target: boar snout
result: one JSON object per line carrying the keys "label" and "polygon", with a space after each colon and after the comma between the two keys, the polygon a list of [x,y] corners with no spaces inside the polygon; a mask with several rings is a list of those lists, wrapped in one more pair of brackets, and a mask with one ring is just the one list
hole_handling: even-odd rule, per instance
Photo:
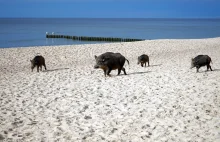
{"label": "boar snout", "polygon": [[99,67],[100,66],[96,65],[95,64],[94,69],[98,69]]}

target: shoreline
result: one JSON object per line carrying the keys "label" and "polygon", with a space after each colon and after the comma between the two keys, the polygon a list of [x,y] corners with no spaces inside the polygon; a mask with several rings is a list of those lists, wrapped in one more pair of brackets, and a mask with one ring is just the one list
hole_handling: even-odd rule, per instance
{"label": "shoreline", "polygon": [[[0,85],[1,105],[0,120],[1,124],[0,135],[7,141],[95,141],[129,141],[140,142],[148,141],[152,142],[159,141],[220,141],[219,127],[220,111],[220,62],[219,58],[220,50],[220,38],[195,39],[171,39],[149,40],[134,42],[93,44],[50,46],[6,48],[0,48]],[[128,75],[121,74],[117,77],[117,71],[113,70],[111,73],[112,77],[104,77],[102,69],[94,69],[95,62],[94,55],[99,55],[108,51],[121,53],[129,60],[130,66],[126,63],[124,66]],[[206,71],[206,67],[201,67],[198,74],[195,68],[189,70],[191,59],[200,54],[208,54],[212,59],[212,65],[213,71]],[[46,59],[47,71],[37,73],[36,68],[31,73],[30,62],[38,52]],[[150,56],[150,67],[142,67],[137,64],[137,57],[144,53]]]}
{"label": "shoreline", "polygon": [[[94,41],[95,42],[97,43],[89,43],[91,41],[88,41],[88,44],[86,41],[83,41],[83,43],[77,44],[66,44],[58,45],[60,44],[56,45],[44,45],[28,46],[21,46],[5,47],[0,47],[0,49],[16,48],[27,48],[40,47],[44,47],[59,46],[70,46],[81,45],[85,45],[89,44],[87,45],[99,44],[118,43],[126,43],[124,42],[106,42],[96,41],[98,42]],[[159,40],[194,40],[209,39],[213,39],[220,38],[220,37],[212,37],[208,38],[176,38],[176,39],[174,38],[170,39],[166,38],[162,39],[161,38],[157,39],[143,39],[143,41],[147,41],[152,40],[154,41]],[[62,39],[65,40],[72,40],[70,39]],[[75,42],[81,42],[79,41],[75,40],[77,41]],[[138,41],[133,41],[136,42]],[[55,39],[57,39],[56,37]],[[93,42],[92,40],[91,42]]]}

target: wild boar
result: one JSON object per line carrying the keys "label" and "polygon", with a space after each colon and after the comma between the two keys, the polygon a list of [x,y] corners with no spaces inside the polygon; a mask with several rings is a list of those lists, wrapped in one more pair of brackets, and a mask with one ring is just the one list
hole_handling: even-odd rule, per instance
{"label": "wild boar", "polygon": [[207,72],[210,67],[211,72],[212,70],[212,69],[210,65],[210,62],[212,62],[211,58],[207,55],[199,55],[194,58],[192,58],[191,63],[191,69],[195,67],[197,68],[197,72],[199,72],[199,68],[203,66],[207,66]]}
{"label": "wild boar", "polygon": [[129,65],[129,61],[122,55],[119,53],[107,52],[98,56],[95,55],[96,65],[93,67],[96,69],[100,68],[103,69],[105,77],[106,75],[110,76],[110,72],[113,70],[118,69],[118,75],[120,75],[122,69],[124,73],[126,76],[126,72],[124,66],[123,68],[125,61],[127,61]]}
{"label": "wild boar", "polygon": [[47,70],[46,67],[45,60],[43,56],[39,55],[37,56],[35,56],[33,60],[29,60],[31,61],[31,68],[33,73],[33,69],[34,69],[36,65],[37,67],[37,72],[39,72],[39,66],[41,71],[42,71],[42,64],[45,68],[45,70]]}
{"label": "wild boar", "polygon": [[146,62],[148,62],[148,67],[149,65],[149,56],[144,54],[138,57],[138,63],[136,64],[140,64],[141,63],[142,68],[145,63],[145,68],[146,66]]}

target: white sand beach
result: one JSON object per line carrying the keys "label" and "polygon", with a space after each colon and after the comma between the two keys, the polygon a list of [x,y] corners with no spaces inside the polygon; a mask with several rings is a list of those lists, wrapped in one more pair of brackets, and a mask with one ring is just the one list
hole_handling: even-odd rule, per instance
{"label": "white sand beach", "polygon": [[[9,48],[0,48],[0,141],[39,142],[52,142],[56,141],[67,142],[148,142],[220,142],[220,38],[211,38],[209,39],[179,39],[149,40],[136,42],[118,43],[111,43],[41,47]],[[94,55],[99,55],[108,51],[115,52],[119,52],[129,60],[130,64],[125,63],[125,68],[128,75],[121,74],[117,77],[117,69],[111,72],[112,77],[105,77],[102,69],[94,69],[95,61]],[[198,74],[196,68],[190,69],[191,58],[195,57],[200,54],[209,55],[212,59],[212,67],[213,71],[206,71],[206,67],[201,67]],[[36,67],[32,73],[30,61],[38,53],[45,57],[47,68],[49,70],[37,73]],[[137,57],[144,53],[150,56],[150,67],[142,67],[137,64]]]}

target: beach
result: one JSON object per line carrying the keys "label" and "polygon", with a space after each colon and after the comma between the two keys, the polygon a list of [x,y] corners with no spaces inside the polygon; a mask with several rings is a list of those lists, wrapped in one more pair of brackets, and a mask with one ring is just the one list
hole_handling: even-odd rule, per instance
{"label": "beach", "polygon": [[[0,122],[0,141],[42,141],[48,142],[52,141],[91,142],[107,141],[112,142],[163,142],[167,141],[171,142],[220,142],[220,136],[220,38],[208,38],[206,39],[174,39],[148,40],[135,42],[90,44],[58,46],[41,46],[20,48],[0,48]],[[117,77],[117,70],[113,70],[110,77],[105,77],[102,69],[94,69],[95,61],[94,55],[99,55],[106,52],[119,52],[129,60],[130,64],[125,63],[126,75],[122,73]],[[208,55],[213,59],[211,64],[213,71],[206,71],[206,67],[201,67],[196,74],[196,68],[190,69],[191,59],[201,54]],[[47,69],[37,73],[36,67],[32,73],[30,60],[40,53],[46,60]],[[137,58],[142,54],[149,54],[150,62],[150,67],[142,67],[137,64]]]}

